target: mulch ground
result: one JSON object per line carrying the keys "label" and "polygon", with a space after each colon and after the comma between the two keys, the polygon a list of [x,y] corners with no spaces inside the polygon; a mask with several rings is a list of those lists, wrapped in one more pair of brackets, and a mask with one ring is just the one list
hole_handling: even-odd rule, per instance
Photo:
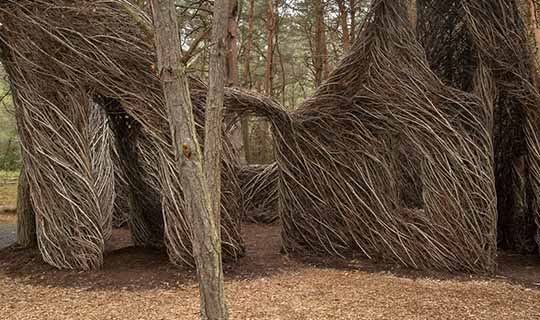
{"label": "mulch ground", "polygon": [[[310,258],[296,259],[281,255],[279,244],[279,227],[249,225],[244,228],[248,254],[238,263],[225,265],[227,299],[232,319],[487,319],[540,319],[540,257],[501,255],[498,275],[494,277],[482,277],[419,272],[372,263],[362,260],[346,261],[335,259]],[[108,245],[103,270],[91,272],[59,271],[43,263],[36,250],[24,250],[13,247],[0,251],[0,319],[192,319],[198,319],[198,289],[193,271],[180,269],[169,264],[165,253],[129,247],[129,233],[125,230],[118,230]]]}

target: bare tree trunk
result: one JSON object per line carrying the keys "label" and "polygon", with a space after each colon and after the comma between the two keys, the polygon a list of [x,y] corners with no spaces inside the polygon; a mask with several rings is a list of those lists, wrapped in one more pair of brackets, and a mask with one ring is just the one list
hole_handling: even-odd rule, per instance
{"label": "bare tree trunk", "polygon": [[[274,7],[273,0],[267,0],[267,26],[268,32],[265,72],[264,87],[264,91],[269,97],[273,96],[273,82],[274,72],[273,67],[274,45],[274,41],[277,25],[277,20],[274,11]],[[254,125],[254,131],[257,131],[255,135],[257,139],[254,146],[254,150],[249,150],[257,154],[255,163],[266,163],[266,159],[268,158],[267,151],[267,147],[269,143],[267,138],[269,130],[268,122],[264,119],[260,119],[258,125]],[[252,159],[250,154],[250,161],[255,159]]]}
{"label": "bare tree trunk", "polygon": [[244,72],[244,84],[247,88],[251,88],[250,67],[250,59],[251,51],[253,44],[254,20],[254,0],[250,0],[249,14],[248,21],[248,28],[247,41],[245,53]]}
{"label": "bare tree trunk", "polygon": [[[238,60],[238,25],[237,21],[238,13],[238,0],[229,0],[228,16],[227,51],[226,86],[239,87]],[[245,143],[243,137],[243,133],[242,129],[243,121],[238,122],[231,128],[230,137],[234,147],[240,155],[241,160],[245,163],[246,161],[246,157],[244,147]]]}
{"label": "bare tree trunk", "polygon": [[[209,74],[209,85],[206,103],[205,144],[205,156],[206,174],[210,199],[213,206],[213,212],[216,217],[216,221],[220,221],[221,169],[223,114],[224,94],[227,44],[226,43],[228,34],[227,29],[229,22],[229,0],[217,0],[214,2],[213,23],[210,51]],[[238,82],[236,71],[233,81]],[[237,65],[228,67],[236,69]]]}
{"label": "bare tree trunk", "polygon": [[535,63],[537,66],[540,65],[540,29],[538,23],[538,18],[537,9],[536,5],[535,0],[528,0],[529,4],[530,18],[530,25],[531,33],[532,33],[534,37],[535,51]]}
{"label": "bare tree trunk", "polygon": [[228,27],[227,40],[228,44],[227,57],[227,77],[226,75],[227,80],[226,85],[229,86],[239,86],[238,63],[238,25],[237,21],[238,13],[238,0],[229,0],[228,15]]}
{"label": "bare tree trunk", "polygon": [[349,0],[349,5],[351,22],[350,33],[350,39],[351,43],[354,43],[356,38],[356,18],[357,6],[357,2],[362,0]]}
{"label": "bare tree trunk", "polygon": [[279,6],[285,1],[281,0],[276,0],[278,1],[277,6],[275,13],[277,24],[276,22],[275,35],[275,45],[280,67],[281,79],[281,101],[283,106],[287,105],[286,104],[286,72],[283,60],[283,56],[281,51],[280,40],[280,24],[281,20],[280,17]]}
{"label": "bare tree trunk", "polygon": [[344,51],[348,50],[350,46],[350,39],[348,23],[348,17],[347,10],[345,2],[345,0],[336,0],[336,1],[338,5],[340,16],[339,16],[341,28],[342,30],[342,43]]}
{"label": "bare tree trunk", "polygon": [[19,178],[17,196],[17,244],[23,247],[32,247],[37,244],[35,214],[32,208],[30,196],[29,184],[27,180],[26,171],[23,165]]}
{"label": "bare tree trunk", "polygon": [[201,300],[201,320],[228,319],[224,296],[223,275],[221,261],[221,251],[219,215],[214,210],[219,207],[219,193],[210,195],[209,188],[214,192],[219,189],[219,170],[215,167],[219,165],[219,142],[221,138],[221,124],[221,113],[220,102],[223,98],[224,54],[227,19],[227,2],[223,0],[216,0],[214,10],[215,18],[212,36],[213,42],[210,66],[211,79],[209,88],[207,116],[208,120],[205,150],[210,153],[206,170],[210,173],[205,177],[201,150],[197,137],[187,79],[183,67],[180,63],[180,45],[174,0],[152,0],[151,4],[155,27],[155,43],[157,55],[157,68],[162,84],[169,116],[174,150],[185,200],[185,212],[190,213],[193,232],[193,252],[197,268]]}
{"label": "bare tree trunk", "polygon": [[314,66],[315,72],[315,82],[316,86],[320,86],[322,84],[323,80],[327,78],[329,74],[328,61],[328,55],[326,43],[326,35],[324,21],[324,0],[314,0],[315,22],[315,35],[314,33],[315,41]]}
{"label": "bare tree trunk", "polygon": [[[252,85],[251,83],[250,66],[250,62],[251,51],[253,44],[254,20],[254,0],[250,0],[249,3],[248,30],[247,41],[245,53],[244,72],[244,86],[251,89]],[[245,157],[245,161],[248,165],[252,160],[250,156],[250,138],[249,121],[249,117],[244,116],[241,121],[242,136],[243,142],[243,150]]]}
{"label": "bare tree trunk", "polygon": [[328,59],[328,52],[326,32],[326,26],[324,20],[324,15],[325,5],[324,0],[321,0],[321,17],[320,15],[322,28],[321,32],[320,43],[322,56],[323,68],[323,78],[324,80],[328,78],[330,74],[330,65]]}
{"label": "bare tree trunk", "polygon": [[264,88],[265,92],[268,96],[272,96],[273,88],[273,64],[274,42],[274,35],[276,27],[276,19],[274,13],[273,0],[267,0],[267,26],[268,30],[266,62],[265,73],[265,77]]}
{"label": "bare tree trunk", "polygon": [[284,107],[286,104],[286,72],[283,60],[283,56],[281,52],[280,46],[280,42],[276,40],[276,50],[278,54],[280,67],[281,79],[281,102]]}

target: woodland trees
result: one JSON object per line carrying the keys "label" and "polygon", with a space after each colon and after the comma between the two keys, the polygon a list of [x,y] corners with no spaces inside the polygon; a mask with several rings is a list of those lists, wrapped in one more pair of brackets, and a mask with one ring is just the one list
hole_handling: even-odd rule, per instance
{"label": "woodland trees", "polygon": [[[333,68],[343,54],[354,43],[356,34],[364,20],[372,0],[235,0],[230,2],[229,13],[229,40],[228,63],[229,85],[237,85],[267,94],[289,108],[299,105],[304,99],[310,96]],[[183,47],[190,52],[196,52],[187,64],[188,70],[204,78],[208,69],[207,62],[209,44],[207,31],[211,23],[209,19],[209,2],[205,0],[176,1],[180,11],[186,18],[182,19],[183,27]],[[243,146],[248,162],[267,162],[272,160],[271,151],[264,148],[268,143],[264,141],[268,128],[257,119],[243,119],[242,130],[243,141],[257,140],[262,137],[261,144],[254,141]],[[538,25],[536,0],[522,0],[525,9],[524,13],[530,26],[532,45],[540,41],[540,29]],[[416,20],[416,0],[411,0],[410,11],[412,23]],[[540,58],[540,53],[535,49],[537,62]],[[201,40],[200,35],[206,36]]]}
{"label": "woodland trees", "polygon": [[[274,98],[288,108],[298,105],[314,92],[315,88],[326,78],[329,72],[352,43],[370,5],[371,0],[229,0],[227,33],[226,82],[227,86],[239,86],[261,92]],[[204,79],[208,76],[208,59],[210,52],[211,2],[206,0],[176,1],[181,40],[182,59],[188,71]],[[239,143],[241,150],[248,162],[255,163],[271,162],[272,158],[267,125],[259,119],[245,118],[235,134],[242,137],[241,140],[251,142],[246,144]],[[140,5],[146,5],[146,1],[136,1]]]}

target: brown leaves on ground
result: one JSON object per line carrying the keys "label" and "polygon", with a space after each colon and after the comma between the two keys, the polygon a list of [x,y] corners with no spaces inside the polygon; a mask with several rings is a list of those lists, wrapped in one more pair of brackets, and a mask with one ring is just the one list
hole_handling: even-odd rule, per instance
{"label": "brown leaves on ground", "polygon": [[[249,255],[236,265],[226,265],[226,291],[231,319],[488,319],[540,319],[540,288],[536,282],[540,277],[540,259],[506,256],[501,259],[500,274],[493,278],[454,276],[446,274],[428,274],[374,265],[365,261],[346,262],[328,259],[293,260],[279,254],[279,227],[245,226],[245,232]],[[108,253],[103,270],[86,273],[55,270],[41,262],[37,252],[12,248],[0,252],[0,319],[198,319],[198,289],[192,272],[177,269],[169,264],[164,253],[127,248]],[[126,231],[115,233],[114,244],[125,243]],[[109,248],[115,249],[118,245],[109,244]]]}

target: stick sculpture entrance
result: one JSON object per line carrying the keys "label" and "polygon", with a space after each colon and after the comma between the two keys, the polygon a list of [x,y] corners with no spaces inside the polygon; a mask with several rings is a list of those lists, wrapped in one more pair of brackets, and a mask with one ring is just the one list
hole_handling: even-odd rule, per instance
{"label": "stick sculpture entrance", "polygon": [[[497,191],[504,191],[504,167],[520,168],[515,158],[497,155],[507,144],[498,140],[508,120],[501,109],[519,108],[524,140],[522,186],[514,179],[512,190],[526,190],[528,209],[524,214],[530,223],[537,214],[538,178],[538,144],[535,127],[539,95],[533,85],[531,60],[501,71],[511,60],[498,60],[497,46],[508,45],[523,55],[528,54],[525,29],[517,23],[507,23],[512,29],[501,31],[493,21],[501,17],[521,21],[514,2],[453,0],[447,11],[460,7],[462,35],[468,36],[471,51],[453,53],[452,59],[471,59],[465,71],[442,59],[434,49],[451,45],[427,33],[429,0],[419,1],[418,34],[407,18],[406,1],[375,0],[356,44],[314,96],[290,113],[273,101],[238,89],[227,89],[225,106],[230,119],[248,113],[266,117],[272,124],[276,160],[269,178],[277,179],[277,198],[284,250],[300,254],[313,253],[346,256],[354,253],[415,268],[476,272],[493,272],[497,250]],[[162,91],[155,75],[151,23],[143,13],[126,1],[9,0],[0,4],[2,51],[16,96],[18,120],[33,208],[36,214],[38,242],[45,261],[60,268],[97,268],[102,264],[103,242],[108,235],[114,204],[100,192],[116,176],[97,162],[90,124],[93,102],[106,114],[114,139],[120,169],[127,181],[132,235],[137,245],[166,245],[172,262],[192,264],[189,221],[183,211],[181,190],[173,163],[173,155]],[[239,163],[229,142],[223,160],[223,208],[222,231],[225,256],[236,258],[244,253],[239,224],[242,214],[242,194],[238,181]],[[205,86],[194,79],[191,84],[197,123],[203,122]],[[499,217],[504,206],[505,196],[499,194]],[[485,42],[495,29],[495,43]],[[456,81],[449,74],[467,74]]]}

